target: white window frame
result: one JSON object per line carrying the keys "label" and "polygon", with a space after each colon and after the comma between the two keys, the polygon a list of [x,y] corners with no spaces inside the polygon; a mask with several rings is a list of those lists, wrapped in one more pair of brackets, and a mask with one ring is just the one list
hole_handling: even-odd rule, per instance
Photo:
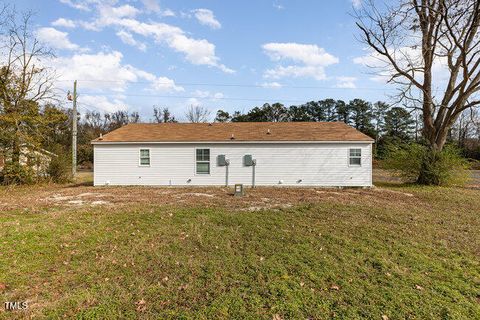
{"label": "white window frame", "polygon": [[[203,176],[210,175],[211,173],[211,149],[209,148],[203,147],[205,148],[200,147],[199,148],[195,148],[194,157],[194,169],[195,175],[199,175]],[[197,150],[209,150],[209,160],[207,161],[198,161],[197,158]],[[198,172],[197,169],[197,163],[208,163],[209,165],[209,172],[207,173]]]}
{"label": "white window frame", "polygon": [[[139,160],[138,165],[141,167],[150,167],[151,163],[151,149],[149,148],[140,148],[139,151]],[[148,154],[149,164],[142,164],[141,162],[142,158],[142,154],[141,154],[143,150],[148,150]]]}
{"label": "white window frame", "polygon": [[[362,165],[362,149],[360,148],[349,148],[347,152],[348,152],[348,165],[352,167],[361,167]],[[358,150],[360,151],[360,155],[358,155],[352,156],[351,153],[352,150]],[[351,159],[360,159],[360,164],[353,164],[351,163]]]}

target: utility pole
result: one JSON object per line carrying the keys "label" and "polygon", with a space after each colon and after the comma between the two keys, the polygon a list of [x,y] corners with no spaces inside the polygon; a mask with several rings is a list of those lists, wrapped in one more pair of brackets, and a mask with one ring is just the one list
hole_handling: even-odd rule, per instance
{"label": "utility pole", "polygon": [[74,81],[73,96],[73,101],[72,122],[72,174],[74,180],[76,178],[77,156],[77,80]]}

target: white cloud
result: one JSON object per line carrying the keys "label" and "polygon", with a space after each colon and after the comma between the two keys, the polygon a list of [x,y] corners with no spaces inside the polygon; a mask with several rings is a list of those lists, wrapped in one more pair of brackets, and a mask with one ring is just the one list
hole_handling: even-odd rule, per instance
{"label": "white cloud", "polygon": [[278,89],[283,87],[280,83],[276,82],[265,82],[260,85],[264,88],[274,89]]}
{"label": "white cloud", "polygon": [[156,77],[152,82],[151,88],[155,91],[164,92],[169,92],[173,91],[177,92],[181,92],[185,91],[183,87],[179,86],[177,86],[173,80],[166,77]]}
{"label": "white cloud", "polygon": [[98,8],[99,17],[95,23],[99,26],[106,26],[117,23],[120,20],[124,18],[134,18],[141,11],[130,5],[124,5],[117,7],[106,5],[99,5]]}
{"label": "white cloud", "polygon": [[339,88],[353,89],[357,87],[356,86],[355,81],[358,80],[354,77],[349,77],[341,76],[343,77],[338,77],[336,78],[337,82],[336,87]]}
{"label": "white cloud", "polygon": [[147,10],[150,11],[156,12],[160,12],[160,6],[157,0],[142,0],[142,2]]}
{"label": "white cloud", "polygon": [[214,14],[210,9],[200,9],[192,10],[196,18],[199,22],[200,24],[208,26],[213,29],[217,29],[221,28],[221,25],[219,21],[215,18]]}
{"label": "white cloud", "polygon": [[326,76],[324,67],[318,66],[320,67],[314,66],[302,66],[293,65],[289,66],[278,66],[272,69],[265,70],[264,77],[270,79],[279,79],[289,77],[297,78],[302,77],[306,77],[313,78],[317,80],[324,80],[327,78]]}
{"label": "white cloud", "polygon": [[78,10],[86,11],[90,11],[89,3],[90,4],[94,2],[95,1],[83,0],[85,1],[79,0],[60,0],[60,2]]}
{"label": "white cloud", "polygon": [[266,78],[278,79],[286,77],[310,77],[318,80],[322,80],[326,78],[325,67],[339,62],[338,58],[328,53],[322,48],[321,48],[316,45],[292,43],[268,43],[262,46],[262,47],[271,60],[280,63],[284,61],[291,61],[295,63],[294,65],[277,65],[275,68],[266,70],[264,74]]}
{"label": "white cloud", "polygon": [[167,17],[174,17],[176,16],[175,12],[170,9],[166,9],[161,12],[161,14],[162,16]]}
{"label": "white cloud", "polygon": [[116,33],[116,34],[121,40],[124,43],[138,48],[139,50],[144,51],[146,50],[146,46],[145,44],[134,39],[131,33],[129,33],[123,30],[121,30]]}
{"label": "white cloud", "polygon": [[69,40],[67,32],[63,32],[51,27],[44,27],[36,30],[35,34],[39,41],[55,49],[66,50],[77,50],[81,48],[78,45],[73,43]]}
{"label": "white cloud", "polygon": [[122,19],[116,23],[140,35],[153,37],[157,43],[164,43],[176,51],[184,54],[187,61],[191,62],[192,64],[213,66],[218,68],[226,73],[233,73],[233,70],[220,63],[218,58],[215,53],[215,45],[204,39],[194,39],[186,36],[183,30],[177,27],[162,23],[148,23],[140,22],[134,19]]}
{"label": "white cloud", "polygon": [[362,6],[362,0],[351,0],[353,7],[358,9],[359,8]]}
{"label": "white cloud", "polygon": [[75,21],[68,19],[63,18],[59,18],[51,23],[54,26],[59,27],[72,28],[76,27],[76,25]]}
{"label": "white cloud", "polygon": [[337,63],[339,62],[338,58],[328,53],[322,48],[321,48],[316,45],[292,43],[268,43],[262,46],[268,56],[275,61],[286,60],[290,60],[308,65],[326,66]]}
{"label": "white cloud", "polygon": [[217,100],[222,99],[224,98],[224,94],[220,92],[213,93],[209,91],[208,91],[197,90],[193,92],[193,96],[194,94],[197,98],[206,99]]}
{"label": "white cloud", "polygon": [[134,18],[141,11],[130,5],[124,5],[117,7],[102,4],[98,6],[98,17],[92,21],[79,23],[83,27],[92,30],[100,30],[105,27],[119,27],[126,32],[152,38],[159,44],[163,44],[184,55],[186,60],[195,65],[205,65],[218,68],[226,73],[234,73],[235,71],[220,63],[220,59],[215,52],[215,45],[204,39],[196,39],[191,37],[179,27],[173,26],[168,24],[155,22],[143,22]]}
{"label": "white cloud", "polygon": [[50,65],[56,69],[59,76],[60,84],[71,85],[63,80],[75,79],[79,79],[79,85],[84,89],[88,89],[101,92],[106,91],[110,91],[121,92],[125,91],[128,85],[140,81],[145,81],[150,82],[150,90],[166,92],[172,92],[183,91],[184,89],[176,85],[174,81],[165,77],[158,77],[150,73],[127,64],[122,63],[123,56],[119,51],[107,52],[109,53],[102,52],[94,54],[76,54],[70,57],[54,58]]}
{"label": "white cloud", "polygon": [[121,110],[128,110],[130,106],[124,101],[124,97],[120,96],[116,97],[108,97],[101,95],[79,95],[78,100],[80,111],[82,111],[82,107],[90,111],[93,107],[98,110],[105,112],[113,112]]}
{"label": "white cloud", "polygon": [[[376,74],[372,77],[370,79],[377,82],[384,83],[388,82],[393,75],[397,73],[393,68],[388,60],[383,56],[368,48],[364,50],[367,52],[362,56],[356,57],[353,60],[354,63],[367,67],[375,71]],[[422,51],[420,47],[403,46],[395,49],[389,47],[389,51],[396,62],[400,67],[405,70],[411,68],[410,65],[419,66],[423,65]],[[444,88],[448,79],[449,75],[448,61],[446,57],[435,57],[432,66],[432,71],[434,78],[434,86],[440,91]],[[423,78],[423,73],[419,72],[415,72],[415,78],[421,82]]]}

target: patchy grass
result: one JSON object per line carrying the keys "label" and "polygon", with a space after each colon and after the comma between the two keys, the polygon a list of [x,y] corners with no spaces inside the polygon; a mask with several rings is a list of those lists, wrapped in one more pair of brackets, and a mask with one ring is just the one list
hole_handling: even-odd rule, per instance
{"label": "patchy grass", "polygon": [[0,188],[0,301],[29,301],[28,311],[0,311],[0,318],[47,317],[107,318],[278,319],[353,319],[357,318],[390,319],[480,319],[480,191],[475,188],[435,188],[383,183],[381,187],[370,190],[354,189],[287,189],[260,188],[247,191],[247,198],[233,198],[225,188],[95,188],[87,186],[64,187],[55,185],[30,187]]}

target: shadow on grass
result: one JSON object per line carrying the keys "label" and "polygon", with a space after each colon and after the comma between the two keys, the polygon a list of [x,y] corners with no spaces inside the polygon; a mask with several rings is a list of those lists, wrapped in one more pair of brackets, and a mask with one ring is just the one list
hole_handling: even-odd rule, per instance
{"label": "shadow on grass", "polygon": [[84,187],[89,186],[93,186],[93,181],[79,181],[81,182],[76,182],[66,185],[65,187],[69,188]]}

